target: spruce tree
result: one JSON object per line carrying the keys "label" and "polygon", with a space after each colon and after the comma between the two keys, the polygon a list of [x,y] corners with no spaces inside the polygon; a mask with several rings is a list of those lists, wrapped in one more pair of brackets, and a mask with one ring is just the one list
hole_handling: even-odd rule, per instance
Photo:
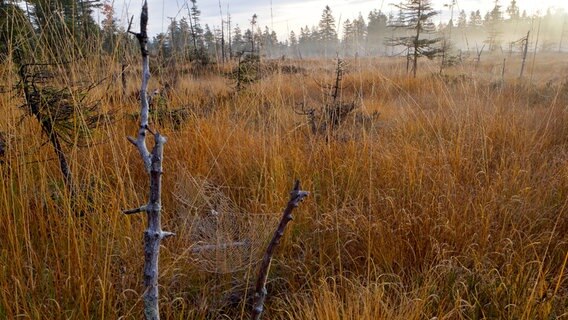
{"label": "spruce tree", "polygon": [[471,27],[480,27],[483,25],[483,21],[481,15],[480,10],[476,10],[478,11],[473,11],[470,13],[470,17],[469,24]]}
{"label": "spruce tree", "polygon": [[30,51],[33,44],[31,38],[29,37],[30,27],[28,20],[24,12],[20,7],[17,1],[8,2],[4,1],[0,1],[0,62],[4,61],[7,56],[16,48],[22,53],[22,51]]}
{"label": "spruce tree", "polygon": [[395,29],[405,29],[414,34],[406,35],[390,38],[388,44],[394,46],[402,46],[407,48],[407,57],[412,63],[412,68],[413,76],[416,77],[418,66],[418,59],[421,57],[433,58],[440,53],[440,48],[435,45],[442,40],[439,38],[430,36],[435,32],[435,26],[431,19],[438,14],[433,8],[430,0],[408,0],[405,2],[395,5],[400,11],[400,16],[398,20],[389,26]]}
{"label": "spruce tree", "polygon": [[298,49],[298,40],[294,31],[292,31],[294,30],[290,31],[288,42],[289,46],[289,53],[292,57],[293,56],[297,55]]}
{"label": "spruce tree", "polygon": [[458,18],[457,27],[461,29],[465,29],[467,26],[467,15],[464,9],[459,12]]}
{"label": "spruce tree", "polygon": [[495,0],[494,8],[489,12],[487,13],[486,18],[484,22],[485,27],[487,31],[487,38],[484,42],[489,45],[489,51],[493,52],[497,50],[500,46],[500,40],[501,30],[503,18],[503,12],[501,11],[501,7],[498,0]]}
{"label": "spruce tree", "polygon": [[374,10],[369,13],[368,18],[367,34],[366,43],[367,51],[372,54],[378,54],[381,48],[384,48],[383,41],[387,33],[387,24],[388,18],[382,11]]}
{"label": "spruce tree", "polygon": [[192,46],[192,51],[191,58],[198,59],[202,61],[206,61],[206,52],[204,40],[204,32],[203,28],[200,24],[200,18],[201,12],[197,6],[197,0],[190,0],[191,4],[190,8],[188,7],[189,14],[189,18],[190,42]]}
{"label": "spruce tree", "polygon": [[[98,33],[100,30],[93,18],[93,11],[100,6],[99,0],[30,0],[31,6],[32,20],[39,34],[41,34],[46,46],[57,56],[67,61],[65,54],[79,49],[83,51],[89,47],[93,48],[94,43],[90,38]],[[71,35],[74,41],[68,41],[67,35]],[[73,43],[71,47],[63,46],[63,41],[66,44]]]}
{"label": "spruce tree", "polygon": [[355,19],[352,23],[354,36],[353,34],[354,49],[356,54],[360,52],[358,51],[363,48],[362,47],[367,31],[367,26],[363,17],[360,13],[357,19]]}
{"label": "spruce tree", "polygon": [[239,26],[237,24],[236,26],[233,30],[232,43],[232,51],[237,53],[237,55],[241,55],[243,51],[245,48],[245,43],[243,37],[242,32]]}
{"label": "spruce tree", "polygon": [[508,14],[510,19],[514,21],[518,21],[520,18],[520,10],[517,4],[517,1],[515,0],[511,0],[510,4],[507,8],[507,14]]}
{"label": "spruce tree", "polygon": [[335,23],[335,19],[329,6],[326,6],[322,14],[319,24],[319,40],[320,40],[324,50],[324,56],[327,56],[328,52],[333,52],[336,48],[338,39],[336,29]]}

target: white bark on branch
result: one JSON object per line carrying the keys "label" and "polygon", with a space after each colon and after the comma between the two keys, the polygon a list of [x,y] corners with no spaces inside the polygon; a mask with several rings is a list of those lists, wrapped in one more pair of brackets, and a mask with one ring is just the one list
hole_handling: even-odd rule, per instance
{"label": "white bark on branch", "polygon": [[[126,214],[146,212],[148,220],[148,227],[144,233],[144,254],[145,258],[144,273],[144,312],[146,320],[159,320],[158,263],[160,244],[161,240],[174,235],[173,233],[161,231],[161,188],[163,149],[167,139],[159,133],[154,133],[149,130],[148,123],[149,106],[146,93],[150,76],[148,51],[147,47],[148,39],[147,33],[148,11],[147,1],[145,1],[142,8],[140,33],[135,33],[140,45],[142,58],[143,74],[140,95],[141,104],[140,125],[136,139],[128,136],[129,141],[136,146],[143,161],[145,169],[149,173],[150,183],[150,193],[148,203],[135,209],[122,211]],[[154,145],[151,152],[147,149],[146,136],[149,131],[154,137]]]}

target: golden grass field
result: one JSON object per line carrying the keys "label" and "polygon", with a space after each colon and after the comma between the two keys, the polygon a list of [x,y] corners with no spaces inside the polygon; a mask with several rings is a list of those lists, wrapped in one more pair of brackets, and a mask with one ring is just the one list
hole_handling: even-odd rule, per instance
{"label": "golden grass field", "polygon": [[[509,59],[505,82],[501,83],[501,60],[493,64],[487,60],[475,71],[472,62],[448,69],[444,78],[437,75],[437,65],[423,60],[416,80],[406,75],[404,61],[391,58],[348,59],[342,93],[344,101],[356,100],[360,108],[327,138],[312,134],[306,118],[293,112],[298,102],[320,107],[326,94],[321,85],[334,83],[334,60],[273,61],[302,68],[304,73],[271,72],[236,94],[233,81],[219,74],[232,66],[217,67],[194,74],[189,66],[181,72],[164,108],[186,108],[188,115],[179,125],[163,116],[150,126],[169,138],[165,148],[162,224],[177,235],[163,242],[160,258],[160,306],[163,319],[248,319],[251,295],[263,242],[259,241],[253,262],[234,272],[209,272],[193,253],[192,220],[197,213],[182,204],[199,202],[200,190],[192,180],[205,181],[223,193],[241,212],[232,218],[258,220],[256,234],[266,241],[275,227],[296,177],[311,194],[296,211],[275,256],[270,273],[265,319],[568,319],[568,57],[564,55],[539,55],[533,68],[529,67],[523,80],[518,80],[519,57]],[[141,319],[144,215],[125,216],[120,211],[145,203],[149,183],[138,154],[125,137],[136,134],[139,103],[135,98],[121,96],[119,79],[108,78],[90,92],[89,99],[113,114],[112,121],[102,123],[88,138],[88,146],[65,147],[78,185],[77,200],[71,203],[53,151],[34,118],[23,117],[21,92],[13,91],[0,95],[0,131],[4,131],[8,146],[0,168],[0,319]],[[119,63],[101,58],[101,62],[81,61],[68,67],[70,76],[95,81],[119,71]],[[16,66],[6,63],[0,67],[0,78],[7,87],[17,82]],[[154,68],[150,90],[169,80],[169,70]],[[129,89],[133,97],[140,82],[138,65],[133,63],[129,72]],[[370,122],[360,119],[380,111]]]}

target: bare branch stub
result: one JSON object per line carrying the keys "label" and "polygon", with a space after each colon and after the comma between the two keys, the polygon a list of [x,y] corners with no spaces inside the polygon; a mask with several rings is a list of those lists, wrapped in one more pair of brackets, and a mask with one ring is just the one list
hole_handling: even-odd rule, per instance
{"label": "bare branch stub", "polygon": [[127,30],[127,33],[131,33],[131,28],[134,17],[135,16],[131,16],[131,18],[130,18]]}
{"label": "bare branch stub", "polygon": [[146,206],[141,206],[141,207],[133,209],[127,210],[123,210],[123,213],[127,215],[134,214],[142,212],[146,212],[147,208]]}
{"label": "bare branch stub", "polygon": [[293,219],[292,212],[294,208],[298,207],[301,202],[309,195],[309,192],[300,190],[300,181],[296,180],[293,189],[290,194],[290,198],[281,218],[280,222],[267,248],[262,260],[255,288],[254,300],[251,319],[256,320],[260,320],[264,308],[264,304],[267,294],[266,284],[273,255],[276,247],[279,243],[281,238],[288,223]]}

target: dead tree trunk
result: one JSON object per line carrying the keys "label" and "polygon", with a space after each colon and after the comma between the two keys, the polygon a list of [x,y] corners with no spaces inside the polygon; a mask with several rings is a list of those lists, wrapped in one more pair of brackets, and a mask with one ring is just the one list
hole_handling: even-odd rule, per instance
{"label": "dead tree trunk", "polygon": [[[148,227],[144,234],[144,251],[145,255],[144,276],[144,282],[145,290],[143,298],[145,319],[150,320],[159,320],[159,307],[158,278],[159,272],[158,263],[160,244],[161,240],[175,234],[161,230],[161,187],[163,147],[167,139],[158,133],[154,133],[148,128],[149,107],[147,99],[147,91],[148,81],[150,77],[148,49],[147,50],[148,37],[147,33],[148,11],[147,1],[145,1],[142,8],[140,33],[135,33],[140,45],[142,58],[142,83],[140,93],[141,104],[140,127],[136,138],[128,137],[129,141],[138,149],[146,170],[149,174],[150,180],[150,198],[147,204],[135,209],[123,211],[126,214],[146,212],[148,217]],[[151,153],[147,150],[146,139],[146,132],[153,134],[155,143]]]}
{"label": "dead tree trunk", "polygon": [[336,73],[336,77],[332,95],[333,100],[333,104],[336,104],[339,96],[342,78],[343,76],[343,62],[342,60],[338,58],[337,60]]}
{"label": "dead tree trunk", "polygon": [[221,46],[222,60],[222,64],[226,63],[225,62],[225,35],[224,31],[225,29],[224,24],[225,24],[222,13],[221,1],[219,0],[219,8],[221,20]]}
{"label": "dead tree trunk", "polygon": [[190,26],[190,31],[194,48],[194,55],[193,57],[189,56],[193,59],[196,59],[198,50],[197,43],[197,36],[195,31],[193,19],[191,10],[189,6],[187,6],[189,22]]}
{"label": "dead tree trunk", "polygon": [[294,187],[290,194],[290,199],[283,213],[283,215],[277,228],[267,248],[262,260],[255,288],[254,300],[251,319],[255,320],[259,320],[264,309],[264,303],[267,293],[266,284],[274,250],[279,243],[281,238],[288,223],[293,219],[292,212],[309,193],[305,191],[300,191],[300,184],[299,180],[296,180]]}
{"label": "dead tree trunk", "polygon": [[530,30],[529,32],[528,30],[527,35],[521,42],[523,45],[523,52],[521,69],[520,73],[519,78],[522,78],[524,72],[526,61],[528,51],[529,39]]}
{"label": "dead tree trunk", "polygon": [[232,45],[231,24],[231,17],[229,9],[229,5],[227,3],[227,32],[228,40],[229,60],[232,60],[233,56]]}
{"label": "dead tree trunk", "polygon": [[485,43],[481,48],[480,50],[477,50],[477,46],[476,44],[477,56],[475,67],[475,70],[477,70],[480,64],[481,58],[481,56],[483,52],[483,50],[485,46]]}
{"label": "dead tree trunk", "polygon": [[[128,54],[128,35],[125,36],[127,37],[122,37],[119,39],[123,42],[122,45],[123,51],[121,57],[121,80],[122,98],[125,99],[127,94],[127,77],[126,73],[128,65],[127,59],[126,55]],[[127,34],[130,33],[131,28],[134,16],[132,16],[130,20],[128,25]]]}
{"label": "dead tree trunk", "polygon": [[502,69],[501,78],[501,85],[504,85],[505,81],[506,64],[506,59],[503,59]]}
{"label": "dead tree trunk", "polygon": [[126,98],[127,90],[126,69],[127,66],[125,61],[123,60],[121,64],[121,85],[122,91],[121,91],[123,99],[125,96]]}
{"label": "dead tree trunk", "polygon": [[7,141],[5,135],[1,130],[0,133],[0,165],[3,161],[3,157],[5,156],[6,150]]}
{"label": "dead tree trunk", "polygon": [[410,47],[407,47],[406,52],[406,72],[408,75],[410,68],[410,63],[411,59],[410,52]]}

